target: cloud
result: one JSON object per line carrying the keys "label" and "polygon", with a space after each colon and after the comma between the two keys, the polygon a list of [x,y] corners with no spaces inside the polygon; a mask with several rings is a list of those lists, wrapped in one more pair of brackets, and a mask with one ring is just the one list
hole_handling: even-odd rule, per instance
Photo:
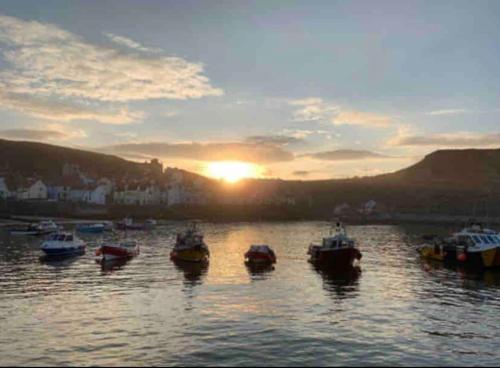
{"label": "cloud", "polygon": [[389,141],[389,145],[396,146],[438,147],[489,147],[496,147],[500,146],[500,132],[490,133],[462,132],[455,132],[453,133],[441,133],[422,135],[399,135],[391,140]]}
{"label": "cloud", "polygon": [[330,122],[336,125],[359,125],[380,128],[387,128],[395,123],[394,119],[389,116],[375,113],[352,110],[345,110],[340,106],[327,102],[320,98],[314,97],[288,101],[289,105],[299,108],[293,112],[293,120],[298,121],[307,121]]}
{"label": "cloud", "polygon": [[127,157],[143,157],[176,158],[203,161],[241,161],[257,163],[269,163],[291,161],[294,159],[294,155],[290,152],[278,146],[269,144],[240,142],[218,143],[163,143],[153,142],[151,143],[134,143],[114,145],[100,148],[99,150],[105,152],[112,153]]}
{"label": "cloud", "polygon": [[296,170],[298,171],[293,171],[292,174],[294,176],[301,177],[305,177],[309,176],[311,172],[310,171],[300,170]]}
{"label": "cloud", "polygon": [[303,155],[303,157],[307,157],[320,160],[331,161],[347,161],[356,160],[379,159],[388,159],[393,157],[383,155],[370,151],[360,150],[339,150],[325,151],[319,152]]}
{"label": "cloud", "polygon": [[373,113],[369,113],[357,111],[342,111],[336,115],[332,119],[332,123],[335,125],[360,125],[374,127],[379,128],[383,128],[391,126],[394,122],[392,118],[386,115],[382,115]]}
{"label": "cloud", "polygon": [[60,121],[86,120],[95,121],[106,124],[126,124],[141,120],[145,117],[143,113],[138,111],[130,111],[127,107],[122,107],[118,109],[111,109],[108,107],[102,107],[78,104],[59,100],[54,100],[42,97],[38,97],[27,94],[4,93],[0,91],[0,107],[45,119]]}
{"label": "cloud", "polygon": [[156,53],[162,52],[162,49],[156,48],[149,48],[144,46],[137,42],[125,37],[116,35],[111,33],[104,33],[104,34],[108,39],[117,44],[132,49],[143,52]]}
{"label": "cloud", "polygon": [[71,129],[66,126],[63,126],[59,124],[49,124],[43,129],[28,129],[28,128],[0,130],[0,137],[8,139],[18,140],[41,141],[58,141],[76,138],[82,138],[86,137],[86,133],[80,129]]}
{"label": "cloud", "polygon": [[329,119],[335,111],[336,112],[340,107],[324,102],[321,98],[314,97],[309,98],[288,101],[289,105],[298,107],[298,109],[293,112],[293,120],[298,121],[324,121]]}
{"label": "cloud", "polygon": [[263,136],[251,136],[246,138],[246,142],[253,144],[259,145],[260,144],[265,145],[284,146],[294,144],[298,144],[303,142],[303,139],[298,138],[293,136],[277,135],[271,135],[267,136],[261,135]]}
{"label": "cloud", "polygon": [[427,115],[435,116],[446,115],[451,115],[462,114],[470,112],[470,110],[462,109],[445,109],[441,110],[437,110],[433,111],[427,113]]}
{"label": "cloud", "polygon": [[112,102],[122,102],[151,99],[188,99],[222,95],[223,91],[211,85],[209,79],[204,75],[203,64],[190,62],[182,58],[127,52],[122,50],[89,43],[78,36],[53,25],[6,16],[0,16],[0,42],[6,46],[2,48],[3,59],[11,66],[0,73],[0,88],[16,94],[31,94],[88,100]]}
{"label": "cloud", "polygon": [[0,130],[0,136],[4,138],[13,139],[20,139],[40,141],[41,140],[64,139],[67,137],[66,134],[58,131],[48,130],[23,129],[22,129],[10,129],[6,130]]}

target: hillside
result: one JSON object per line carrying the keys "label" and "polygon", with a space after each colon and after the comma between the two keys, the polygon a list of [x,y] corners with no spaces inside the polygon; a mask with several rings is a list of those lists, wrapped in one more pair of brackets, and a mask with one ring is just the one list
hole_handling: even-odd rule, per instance
{"label": "hillside", "polygon": [[100,177],[107,177],[111,178],[118,177],[139,175],[142,171],[142,164],[137,163],[125,160],[115,156],[40,143],[11,141],[0,139],[0,168],[5,172],[12,174],[18,174],[26,177],[35,175],[49,181],[58,178],[61,174],[61,168],[64,163],[77,164],[80,168],[91,176]]}
{"label": "hillside", "polygon": [[483,190],[487,188],[493,190],[500,190],[500,149],[465,149],[463,150],[442,150],[434,152],[428,155],[421,161],[412,166],[394,173],[379,176],[377,179],[388,183],[399,183],[409,185],[429,186],[430,185],[453,185],[454,187],[472,189]]}
{"label": "hillside", "polygon": [[[383,205],[384,209],[391,212],[408,212],[470,214],[474,208],[481,207],[486,208],[489,213],[500,212],[500,150],[444,150],[431,153],[415,165],[393,173],[370,177],[337,180],[299,181],[252,179],[246,180],[228,190],[227,185],[219,185],[217,181],[204,178],[218,198],[225,198],[226,203],[237,203],[241,200],[253,207],[257,203],[269,203],[268,198],[286,206],[292,200],[297,217],[320,217],[330,215],[336,206],[345,203],[357,208],[372,199]],[[2,175],[31,176],[35,174],[48,182],[56,180],[61,177],[61,168],[64,163],[75,164],[92,178],[127,179],[140,180],[148,178],[148,164],[129,161],[116,156],[38,143],[0,140],[0,167]],[[186,178],[203,178],[196,174],[181,170]],[[167,170],[167,174],[163,175],[163,180],[176,170]]]}

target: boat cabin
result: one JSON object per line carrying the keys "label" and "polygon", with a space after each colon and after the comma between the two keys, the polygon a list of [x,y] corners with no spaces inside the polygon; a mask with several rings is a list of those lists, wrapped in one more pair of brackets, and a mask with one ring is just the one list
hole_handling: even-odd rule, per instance
{"label": "boat cabin", "polygon": [[49,241],[68,242],[73,242],[74,240],[74,235],[69,233],[57,233],[59,234],[54,234],[50,235],[48,239]]}

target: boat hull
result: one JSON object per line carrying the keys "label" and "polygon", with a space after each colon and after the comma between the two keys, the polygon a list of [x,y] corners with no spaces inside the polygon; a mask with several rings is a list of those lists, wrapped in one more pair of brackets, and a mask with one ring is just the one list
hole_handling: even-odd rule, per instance
{"label": "boat hull", "polygon": [[170,256],[172,260],[175,260],[189,262],[204,262],[208,261],[209,257],[209,253],[204,250],[191,249],[179,250],[174,249],[171,253]]}
{"label": "boat hull", "polygon": [[250,264],[272,264],[276,263],[276,258],[269,254],[258,252],[249,252],[245,254],[245,263]]}
{"label": "boat hull", "polygon": [[310,262],[316,265],[323,267],[327,267],[331,269],[349,269],[353,267],[356,261],[361,259],[361,254],[359,250],[355,248],[342,248],[344,249],[326,250],[320,250],[316,251],[311,255]]}
{"label": "boat hull", "polygon": [[455,247],[447,246],[444,247],[431,245],[421,245],[418,250],[419,253],[422,258],[431,260],[444,262],[449,263],[457,263],[457,252]]}
{"label": "boat hull", "polygon": [[106,246],[102,246],[98,252],[98,255],[101,255],[103,260],[107,261],[109,260],[113,260],[129,258],[136,257],[139,253],[139,249],[136,247],[131,249],[127,249],[122,247]]}
{"label": "boat hull", "polygon": [[86,248],[85,244],[81,246],[72,247],[58,248],[42,248],[42,251],[49,257],[64,257],[68,256],[81,255],[85,253]]}
{"label": "boat hull", "polygon": [[481,251],[473,252],[465,250],[465,251],[457,253],[457,260],[461,263],[467,266],[475,267],[480,268],[491,268],[497,266],[496,261],[499,253],[498,248],[491,248]]}
{"label": "boat hull", "polygon": [[99,234],[104,232],[105,228],[103,227],[80,227],[82,228],[78,228],[78,232],[88,234]]}

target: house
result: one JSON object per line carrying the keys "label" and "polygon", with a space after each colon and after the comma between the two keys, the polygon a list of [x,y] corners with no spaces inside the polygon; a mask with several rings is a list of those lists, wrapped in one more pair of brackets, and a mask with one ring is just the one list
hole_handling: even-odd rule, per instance
{"label": "house", "polygon": [[0,177],[0,199],[4,199],[9,198],[12,194],[9,190],[7,185],[5,177]]}
{"label": "house", "polygon": [[16,192],[16,198],[19,200],[46,200],[48,197],[48,191],[47,187],[43,182],[43,181],[39,179],[35,179],[31,178],[24,181],[18,188]]}
{"label": "house", "polygon": [[362,205],[359,211],[363,214],[368,215],[372,214],[375,210],[377,207],[377,202],[374,200],[370,200],[363,205]]}
{"label": "house", "polygon": [[154,205],[162,203],[162,194],[158,186],[154,184],[135,184],[131,185],[120,186],[118,186],[113,195],[113,199],[114,203],[128,205]]}
{"label": "house", "polygon": [[106,198],[108,194],[108,188],[106,185],[102,184],[103,185],[98,185],[88,191],[87,203],[102,205],[106,205]]}

